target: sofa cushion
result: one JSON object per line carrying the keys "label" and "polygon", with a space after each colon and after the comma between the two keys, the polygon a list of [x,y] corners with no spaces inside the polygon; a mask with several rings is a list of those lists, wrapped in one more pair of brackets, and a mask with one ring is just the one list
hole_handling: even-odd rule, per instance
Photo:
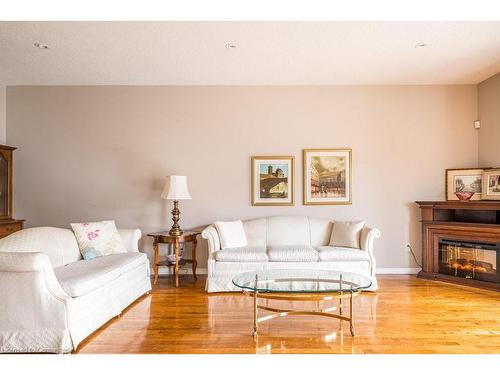
{"label": "sofa cushion", "polygon": [[311,241],[310,245],[314,247],[315,246],[324,246],[329,244],[333,226],[333,222],[329,220],[323,219],[309,218],[310,233]]}
{"label": "sofa cushion", "polygon": [[318,261],[318,252],[311,246],[298,245],[296,246],[269,246],[267,251],[269,260],[271,262],[314,262]]}
{"label": "sofa cushion", "polygon": [[135,252],[130,252],[132,253],[115,254],[104,257],[99,258],[94,261],[100,266],[109,266],[118,267],[120,270],[120,274],[123,274],[133,269],[142,264],[147,262],[147,257],[145,253]]}
{"label": "sofa cushion", "polygon": [[216,260],[223,262],[257,262],[259,263],[268,261],[268,257],[267,252],[265,247],[255,247],[247,246],[249,247],[229,248],[220,250],[216,252]]}
{"label": "sofa cushion", "polygon": [[345,247],[360,249],[360,238],[362,230],[364,226],[364,221],[354,222],[349,222],[335,221],[333,227],[329,244],[330,246]]}
{"label": "sofa cushion", "polygon": [[319,261],[324,262],[328,262],[343,261],[347,262],[360,261],[369,261],[370,259],[367,251],[345,247],[322,246],[318,246],[314,248],[319,252]]}
{"label": "sofa cushion", "polygon": [[147,261],[146,255],[142,253],[124,253],[95,258],[87,261],[83,260],[72,263],[62,267],[55,268],[54,272],[61,286],[66,293],[72,297],[79,297],[91,292],[106,285],[123,274]]}
{"label": "sofa cushion", "polygon": [[311,245],[309,220],[308,217],[302,216],[277,216],[273,217],[269,217],[267,227],[267,246],[293,246],[298,245],[307,246]]}
{"label": "sofa cushion", "polygon": [[106,221],[79,223],[72,223],[71,226],[75,235],[81,254],[85,260],[90,260],[98,257],[127,252],[123,244],[120,236],[116,228],[114,220],[104,220]]}
{"label": "sofa cushion", "polygon": [[59,267],[54,269],[55,274],[63,290],[71,297],[80,297],[104,286],[120,276],[120,269],[117,267],[106,266],[108,267],[90,266],[84,266],[90,262],[83,260],[63,267]]}
{"label": "sofa cushion", "polygon": [[245,246],[251,247],[266,247],[267,229],[267,220],[268,219],[264,218],[257,219],[247,220],[243,222],[243,225],[247,241],[247,245]]}
{"label": "sofa cushion", "polygon": [[229,248],[234,248],[243,247],[247,246],[247,240],[243,225],[241,220],[228,222],[218,221],[214,223],[220,239],[222,249]]}

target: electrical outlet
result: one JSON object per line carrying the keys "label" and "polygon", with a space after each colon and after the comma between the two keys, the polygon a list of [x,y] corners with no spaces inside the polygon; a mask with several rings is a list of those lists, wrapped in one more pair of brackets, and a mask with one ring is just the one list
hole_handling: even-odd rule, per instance
{"label": "electrical outlet", "polygon": [[410,243],[406,243],[405,246],[405,248],[406,252],[410,253],[410,249],[411,247]]}

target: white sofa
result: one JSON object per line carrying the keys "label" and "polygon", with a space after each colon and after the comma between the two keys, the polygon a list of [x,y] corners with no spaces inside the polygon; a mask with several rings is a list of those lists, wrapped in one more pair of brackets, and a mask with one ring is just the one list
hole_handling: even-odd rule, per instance
{"label": "white sofa", "polygon": [[361,232],[360,245],[361,249],[328,246],[333,226],[332,221],[301,216],[276,216],[243,221],[244,230],[247,238],[248,245],[242,248],[222,249],[220,239],[215,226],[211,225],[203,230],[202,235],[208,242],[208,275],[206,287],[207,292],[221,292],[239,290],[232,283],[232,278],[240,273],[249,271],[275,269],[313,269],[347,271],[356,273],[370,277],[372,284],[368,291],[374,291],[378,289],[375,273],[376,262],[373,252],[374,239],[380,237],[380,230],[365,226]]}
{"label": "white sofa", "polygon": [[74,234],[71,230],[51,227],[38,227],[22,230],[0,240],[0,352],[45,352],[66,353],[76,349],[80,342],[109,320],[118,315],[137,298],[151,290],[149,262],[145,254],[138,252],[138,241],[141,236],[140,230],[118,230],[128,253],[99,257],[89,261],[82,260]]}

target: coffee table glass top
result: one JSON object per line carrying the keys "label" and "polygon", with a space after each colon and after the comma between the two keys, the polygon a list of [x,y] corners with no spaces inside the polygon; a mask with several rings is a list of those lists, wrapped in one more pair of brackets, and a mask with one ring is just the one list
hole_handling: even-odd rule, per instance
{"label": "coffee table glass top", "polygon": [[234,285],[245,290],[253,292],[296,293],[339,292],[355,292],[371,287],[371,280],[365,276],[348,272],[317,270],[306,270],[292,269],[290,270],[271,270],[248,272],[237,275],[232,281]]}

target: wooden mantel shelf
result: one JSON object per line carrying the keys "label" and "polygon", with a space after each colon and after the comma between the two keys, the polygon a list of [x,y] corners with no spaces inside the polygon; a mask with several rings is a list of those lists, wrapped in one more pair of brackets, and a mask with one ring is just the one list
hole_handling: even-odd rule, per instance
{"label": "wooden mantel shelf", "polygon": [[472,210],[500,210],[500,201],[415,201],[421,207],[430,207],[438,209],[449,209]]}

